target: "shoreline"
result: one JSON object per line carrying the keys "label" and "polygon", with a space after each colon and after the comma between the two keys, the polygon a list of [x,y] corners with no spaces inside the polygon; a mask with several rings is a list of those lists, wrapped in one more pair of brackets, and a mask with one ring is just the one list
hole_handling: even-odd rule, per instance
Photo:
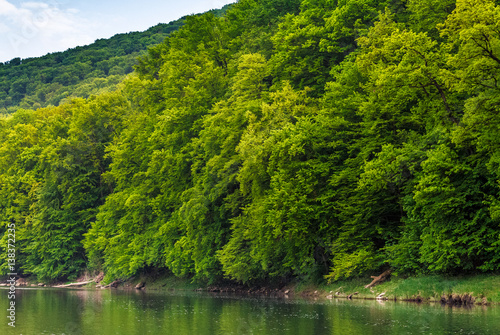
{"label": "shoreline", "polygon": [[500,305],[500,274],[491,274],[489,275],[459,276],[455,277],[439,276],[429,276],[402,278],[394,277],[371,288],[364,287],[370,282],[365,278],[360,278],[335,282],[330,284],[323,284],[293,283],[282,286],[250,286],[238,284],[205,285],[193,284],[187,279],[182,279],[170,276],[154,276],[142,275],[123,281],[115,281],[106,285],[101,285],[102,281],[94,282],[87,277],[81,277],[74,283],[56,283],[52,285],[33,282],[30,278],[22,279],[16,286],[33,288],[37,287],[58,288],[62,285],[72,289],[84,288],[103,289],[114,288],[122,290],[181,291],[199,291],[217,293],[226,293],[250,296],[265,296],[279,298],[289,298],[297,297],[316,300],[347,299],[381,300],[400,301],[420,303],[438,303],[456,306],[491,305]]}

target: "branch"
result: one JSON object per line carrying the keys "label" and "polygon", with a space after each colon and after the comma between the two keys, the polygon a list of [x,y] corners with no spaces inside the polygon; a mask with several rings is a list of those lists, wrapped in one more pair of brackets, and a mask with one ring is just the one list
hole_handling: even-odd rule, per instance
{"label": "branch", "polygon": [[380,282],[381,282],[387,279],[387,278],[391,273],[391,269],[387,270],[380,275],[375,277],[373,276],[372,275],[373,280],[370,284],[366,285],[365,288],[369,288],[374,286]]}
{"label": "branch", "polygon": [[90,283],[94,282],[94,280],[92,280],[90,281],[82,282],[66,284],[65,285],[61,285],[53,286],[56,288],[72,287],[76,287],[83,286]]}

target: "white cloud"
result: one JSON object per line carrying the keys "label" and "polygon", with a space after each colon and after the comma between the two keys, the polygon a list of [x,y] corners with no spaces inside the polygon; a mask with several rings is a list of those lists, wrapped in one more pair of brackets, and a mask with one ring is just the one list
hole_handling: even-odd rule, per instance
{"label": "white cloud", "polygon": [[7,1],[5,0],[0,0],[0,15],[3,15],[11,13],[16,11],[16,7]]}
{"label": "white cloud", "polygon": [[0,39],[0,61],[5,61],[17,57],[24,58],[34,56],[40,56],[48,52],[61,51],[80,45],[91,43],[93,40],[86,31],[90,25],[76,15],[77,11],[73,9],[65,9],[59,8],[55,2],[25,2],[18,6],[16,6],[6,0],[0,0],[0,30],[1,34]]}
{"label": "white cloud", "polygon": [[0,22],[0,34],[2,33],[6,33],[11,30],[10,29],[7,25],[6,25]]}

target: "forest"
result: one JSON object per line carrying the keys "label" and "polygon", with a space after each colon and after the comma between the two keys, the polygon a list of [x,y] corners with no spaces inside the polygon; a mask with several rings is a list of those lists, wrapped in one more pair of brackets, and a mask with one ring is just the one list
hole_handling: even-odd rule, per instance
{"label": "forest", "polygon": [[[68,92],[68,98],[56,103],[43,94],[56,82],[70,90],[63,82],[42,79],[35,89],[16,83],[26,77],[10,75],[14,82],[1,82],[17,110],[0,118],[0,271],[8,273],[8,228],[16,228],[16,264],[20,273],[48,281],[73,279],[85,271],[106,273],[106,281],[159,270],[198,283],[237,282],[247,284],[287,282],[320,282],[376,274],[389,268],[397,275],[494,273],[500,269],[500,0],[239,0],[219,16],[211,12],[184,18],[182,26],[140,57],[131,71],[125,58],[114,65],[112,57],[102,80],[115,81],[116,89],[82,96]],[[73,82],[79,76],[64,69],[97,65],[86,80],[102,77],[98,64],[88,53],[56,65],[57,54],[21,62],[27,78],[53,71]],[[105,44],[93,46],[92,54],[107,53]]]}

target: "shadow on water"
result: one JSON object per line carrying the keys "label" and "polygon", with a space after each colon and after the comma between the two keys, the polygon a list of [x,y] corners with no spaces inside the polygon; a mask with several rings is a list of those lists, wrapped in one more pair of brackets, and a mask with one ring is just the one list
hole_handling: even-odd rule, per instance
{"label": "shadow on water", "polygon": [[103,290],[18,289],[16,293],[16,329],[8,326],[7,312],[8,304],[7,291],[0,290],[0,306],[4,306],[4,321],[0,325],[0,334],[52,334],[81,335],[118,334],[122,335],[143,334],[197,334],[201,335],[236,334],[361,334],[365,335],[408,334],[500,334],[500,308],[483,306],[451,307],[447,305],[404,302],[353,300],[330,300],[316,301],[297,299],[286,299],[247,297],[189,292],[158,292]]}

